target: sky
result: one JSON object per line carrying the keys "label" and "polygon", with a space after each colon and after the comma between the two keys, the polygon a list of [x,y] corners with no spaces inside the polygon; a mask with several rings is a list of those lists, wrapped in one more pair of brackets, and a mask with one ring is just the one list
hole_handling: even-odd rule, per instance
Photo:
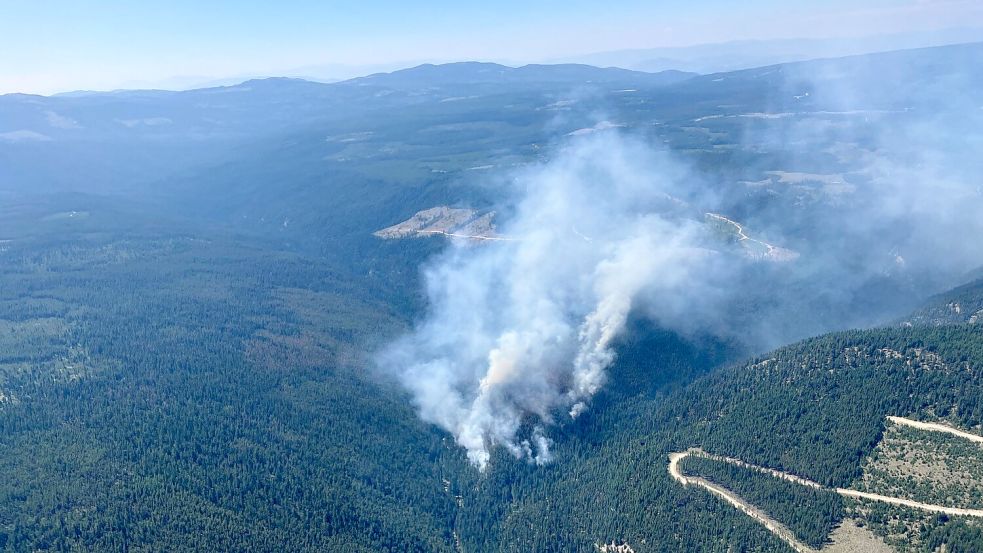
{"label": "sky", "polygon": [[0,0],[0,92],[50,93],[81,89],[100,90],[157,86],[170,87],[234,77],[318,74],[322,79],[421,63],[469,60],[528,63],[612,50],[692,45],[750,39],[845,37],[963,27],[983,27],[983,3],[976,0],[829,0],[821,2],[690,0],[503,0],[476,2],[444,0],[282,0],[275,2],[265,0]]}

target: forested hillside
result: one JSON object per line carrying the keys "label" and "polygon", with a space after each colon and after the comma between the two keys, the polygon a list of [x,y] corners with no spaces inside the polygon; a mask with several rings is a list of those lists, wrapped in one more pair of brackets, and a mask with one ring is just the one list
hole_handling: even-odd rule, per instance
{"label": "forested hillside", "polygon": [[[701,373],[740,354],[740,348],[707,338],[680,338],[639,321],[623,343],[611,386],[585,419],[556,433],[558,462],[543,468],[522,464],[501,451],[486,474],[478,474],[449,439],[418,421],[397,388],[366,372],[359,350],[370,349],[379,332],[405,324],[365,288],[353,288],[350,279],[311,260],[285,254],[272,258],[249,246],[193,238],[160,238],[149,235],[118,242],[88,236],[73,245],[40,241],[4,251],[3,401],[0,414],[6,478],[2,495],[2,538],[8,550],[46,549],[161,550],[199,548],[277,550],[285,544],[300,550],[453,550],[458,539],[466,550],[592,550],[593,544],[623,539],[637,551],[725,550],[784,550],[784,545],[738,511],[699,490],[681,488],[667,476],[667,453],[694,445],[831,484],[850,485],[883,432],[886,414],[941,419],[971,430],[983,423],[979,371],[983,364],[983,333],[978,325],[900,328],[841,333],[809,340],[702,377]],[[972,545],[980,529],[957,520],[936,521],[924,543],[949,540]],[[802,502],[794,520],[814,520],[810,504]]]}
{"label": "forested hillside", "polygon": [[976,323],[983,323],[983,278],[958,287],[952,290],[936,296],[930,299],[925,306],[917,310],[904,320],[904,324],[915,325],[925,324],[938,325],[967,322],[971,324]]}
{"label": "forested hillside", "polygon": [[[618,426],[594,452],[582,451],[585,445],[572,438],[563,454],[574,459],[528,487],[529,498],[513,499],[501,538],[508,549],[533,540],[554,539],[566,549],[589,550],[589,544],[623,540],[637,551],[726,550],[731,547],[784,551],[787,545],[772,540],[763,527],[702,490],[678,486],[666,473],[667,454],[694,446],[832,485],[848,487],[860,476],[862,461],[880,441],[888,414],[947,421],[979,433],[983,419],[980,371],[983,366],[983,333],[977,325],[844,332],[808,340],[697,379],[680,392],[608,407],[598,418],[633,419],[633,425]],[[843,513],[823,500],[796,501],[794,510],[782,497],[791,485],[767,476],[744,480],[747,496],[760,499],[760,507],[793,525],[833,519],[834,524]],[[983,541],[983,527],[974,521],[930,517],[921,523],[924,538],[914,550],[930,551],[946,542],[950,551],[974,551]],[[866,516],[882,521],[892,516],[913,517],[920,513],[888,509],[876,504]],[[805,527],[801,539],[819,544],[828,536]],[[521,521],[545,520],[547,524],[524,527]],[[737,477],[726,471],[721,478]]]}
{"label": "forested hillside", "polygon": [[[923,500],[973,502],[975,490],[932,498],[923,481],[895,472],[886,416],[939,422],[983,434],[983,296],[979,279],[947,292],[975,262],[972,236],[936,249],[934,240],[977,223],[973,212],[953,220],[940,209],[909,211],[885,200],[896,190],[871,176],[885,164],[891,177],[924,169],[914,138],[873,163],[882,140],[926,125],[920,114],[957,102],[937,91],[965,77],[967,90],[981,85],[978,44],[760,68],[717,75],[651,74],[573,66],[429,66],[332,85],[277,79],[196,91],[0,97],[0,251],[0,551],[251,551],[458,552],[597,551],[599,544],[628,545],[633,552],[786,552],[789,546],[756,521],[701,488],[681,486],[667,471],[668,455],[692,448],[801,476],[827,486],[909,491]],[[687,290],[694,271],[661,297],[638,298],[612,345],[614,360],[580,417],[550,412],[542,437],[551,441],[552,461],[537,466],[495,446],[484,472],[472,465],[452,434],[420,419],[420,403],[378,359],[385,346],[426,320],[428,269],[487,245],[433,237],[386,241],[372,234],[437,205],[498,214],[504,222],[515,209],[516,174],[555,161],[564,143],[615,132],[666,150],[661,169],[697,194],[664,197],[658,215],[701,236],[684,250],[726,275],[712,286]],[[851,500],[697,458],[683,468],[734,489],[818,548],[847,516],[901,550],[983,551],[983,526],[976,521]],[[835,92],[852,81],[877,81],[884,96],[853,97]],[[957,464],[961,477],[983,482],[977,458]],[[969,156],[964,166],[942,164],[959,176],[978,174],[979,158]],[[920,72],[912,87],[888,96],[900,73]],[[580,244],[597,244],[574,225],[564,228]],[[807,76],[826,73],[832,89],[820,90]],[[953,459],[976,445],[945,443]],[[539,421],[527,413],[521,430],[529,434]],[[943,439],[909,437],[906,448]],[[965,119],[946,111],[944,123],[973,121]]]}
{"label": "forested hillside", "polygon": [[39,239],[3,251],[0,383],[0,462],[6,475],[0,494],[0,541],[7,550],[310,550],[421,551],[452,550],[449,526],[456,507],[441,485],[442,463],[458,466],[460,455],[438,433],[418,421],[395,386],[377,381],[356,361],[387,329],[401,324],[370,286],[309,259],[225,241],[183,236],[156,236],[149,230],[144,236],[115,239],[85,234],[70,242]]}

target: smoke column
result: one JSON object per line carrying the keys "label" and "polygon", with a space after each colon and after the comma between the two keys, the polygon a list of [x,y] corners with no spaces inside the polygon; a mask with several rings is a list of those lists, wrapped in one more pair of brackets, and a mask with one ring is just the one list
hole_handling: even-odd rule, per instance
{"label": "smoke column", "polygon": [[[927,296],[983,275],[983,184],[983,103],[978,47],[967,47],[945,52],[921,51],[763,68],[735,77],[761,86],[761,98],[721,93],[717,106],[682,123],[727,138],[737,164],[721,161],[712,173],[686,150],[657,151],[600,125],[562,145],[552,159],[514,175],[514,190],[504,191],[515,203],[499,230],[518,240],[478,244],[456,242],[424,270],[430,310],[416,328],[384,351],[379,360],[398,375],[413,395],[421,416],[452,433],[478,467],[488,465],[491,447],[502,446],[517,457],[543,464],[551,459],[547,428],[580,415],[603,384],[615,356],[613,344],[633,311],[674,332],[715,333],[758,352],[827,331],[895,323]],[[756,235],[799,254],[783,260],[751,260],[705,223],[708,211],[734,218]],[[706,77],[700,86],[709,95],[730,81]],[[647,126],[644,121],[629,121],[637,131]],[[649,134],[648,143],[662,143],[661,136]],[[690,159],[699,173],[679,160]]]}
{"label": "smoke column", "polygon": [[517,202],[514,215],[499,230],[519,240],[475,245],[458,242],[424,273],[431,312],[413,333],[399,340],[382,355],[385,364],[396,369],[407,387],[412,391],[423,418],[451,432],[476,466],[487,466],[490,446],[502,445],[516,457],[543,463],[550,461],[550,444],[543,427],[579,415],[605,381],[605,371],[615,358],[611,343],[624,328],[629,313],[640,297],[686,291],[688,297],[698,288],[700,268],[706,269],[715,256],[701,246],[704,229],[699,221],[672,213],[686,173],[664,156],[609,131],[571,142],[552,160],[516,176]]}

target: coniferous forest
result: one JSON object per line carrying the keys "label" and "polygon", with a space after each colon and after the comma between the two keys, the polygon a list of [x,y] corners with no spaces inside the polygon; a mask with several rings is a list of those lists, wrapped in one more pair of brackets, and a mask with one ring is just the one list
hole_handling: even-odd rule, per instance
{"label": "coniferous forest", "polygon": [[[903,495],[911,500],[981,510],[983,454],[974,442],[943,433],[896,433],[887,417],[932,421],[983,436],[983,285],[973,190],[957,198],[917,198],[916,210],[874,173],[890,161],[926,182],[978,183],[980,158],[935,174],[925,159],[907,159],[926,139],[924,113],[969,134],[947,153],[978,152],[977,113],[938,89],[980,90],[980,43],[780,65],[705,75],[549,64],[515,69],[489,64],[430,66],[331,84],[277,78],[202,90],[0,96],[0,551],[591,552],[789,552],[789,545],[765,526],[699,486],[681,485],[668,472],[669,455],[692,449],[807,478],[823,487],[808,487],[712,458],[687,457],[681,469],[730,490],[821,551],[847,522],[898,551],[983,552],[983,520],[843,497],[835,487]],[[453,393],[490,386],[491,378],[455,378],[435,409],[401,370],[380,361],[393,341],[432,328],[433,310],[479,288],[450,336],[428,336],[440,348],[474,343],[483,364],[495,357],[472,329],[496,326],[513,305],[576,323],[529,338],[529,350],[564,340],[564,361],[609,307],[629,304],[610,342],[598,341],[603,375],[588,395],[571,392],[581,382],[554,366],[533,391],[576,400],[522,411],[510,440],[482,436],[488,465],[479,470],[449,419]],[[583,180],[599,211],[634,186],[650,211],[634,220],[635,200],[611,217],[555,215],[569,198],[549,190],[557,166]],[[502,264],[488,251],[552,252],[553,245],[522,250],[541,233],[562,235],[577,260],[609,255],[577,274],[566,265]],[[521,282],[532,273],[551,285],[535,301],[494,279],[497,272]],[[649,267],[632,292],[583,307],[618,278]],[[616,160],[601,169],[563,151],[580,139]],[[642,149],[625,144],[658,145],[656,171],[622,172]],[[863,85],[864,96],[826,92],[814,77]],[[479,270],[445,290],[441,281],[475,258]],[[659,230],[612,244],[603,239],[625,227]],[[464,217],[410,228],[434,212]],[[501,379],[519,381],[535,368],[518,364]],[[493,400],[522,406],[517,386]],[[926,461],[905,469],[902,445]],[[47,141],[15,132],[43,124]],[[533,457],[531,444],[549,444],[549,460]],[[668,174],[678,185],[652,193]]]}

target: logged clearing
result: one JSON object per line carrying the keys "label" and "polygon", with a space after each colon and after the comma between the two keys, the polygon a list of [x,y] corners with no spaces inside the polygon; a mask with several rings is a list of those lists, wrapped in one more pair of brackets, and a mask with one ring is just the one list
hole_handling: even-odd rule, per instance
{"label": "logged clearing", "polygon": [[822,553],[894,553],[894,549],[889,546],[871,531],[866,528],[859,527],[853,519],[845,519],[840,527],[835,530],[831,536],[832,543],[822,548]]}
{"label": "logged clearing", "polygon": [[[983,445],[979,436],[942,423],[917,421],[890,416],[882,440],[864,461],[862,475],[851,487],[861,491],[948,507],[944,512],[923,510],[878,515],[871,523],[893,543],[910,545],[915,549],[921,541],[923,524],[931,524],[939,512],[949,515],[971,516],[983,507]],[[873,504],[857,504],[854,513],[866,518],[875,510]],[[979,527],[983,519],[976,517],[965,523]],[[907,503],[893,503],[904,508]]]}
{"label": "logged clearing", "polygon": [[854,486],[857,490],[970,510],[983,508],[983,438],[944,424],[923,422],[889,416],[891,424],[887,425],[882,440],[864,463],[862,477]]}
{"label": "logged clearing", "polygon": [[453,208],[446,206],[439,206],[418,212],[408,219],[397,224],[375,232],[375,236],[385,239],[396,239],[413,237],[442,236],[475,240],[498,241],[509,241],[515,239],[496,235],[494,220],[495,212],[481,213],[474,210],[465,208]]}

